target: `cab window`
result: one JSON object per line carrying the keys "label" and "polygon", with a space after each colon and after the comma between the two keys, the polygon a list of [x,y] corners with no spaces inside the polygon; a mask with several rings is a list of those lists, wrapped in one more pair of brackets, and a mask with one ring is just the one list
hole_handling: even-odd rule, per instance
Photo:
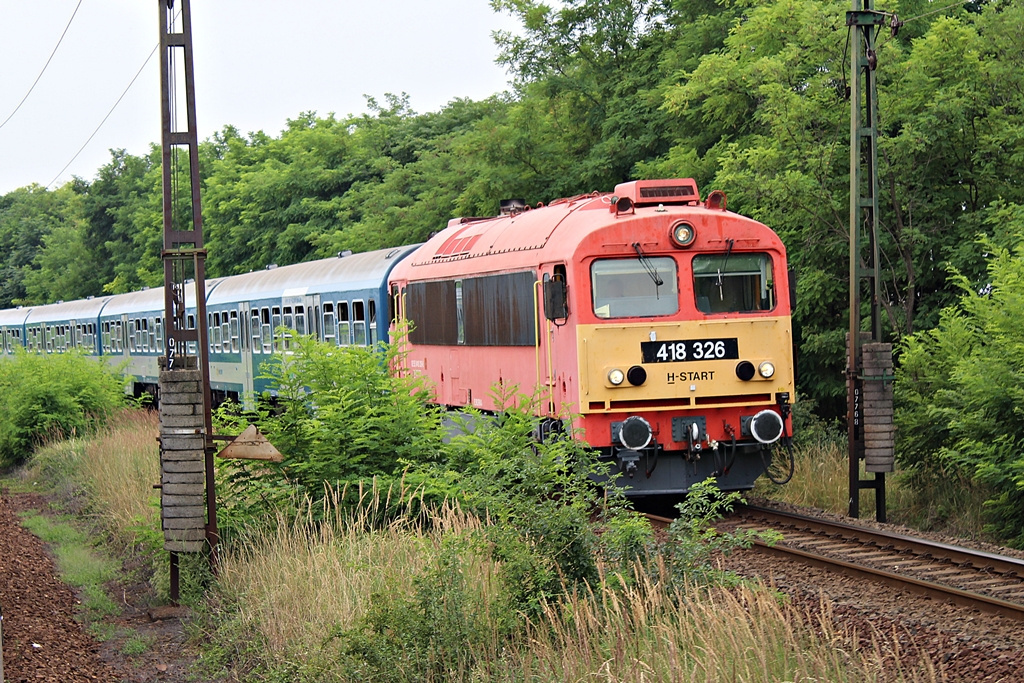
{"label": "cab window", "polygon": [[607,259],[594,261],[591,267],[591,282],[593,309],[596,316],[602,318],[639,317],[670,315],[677,313],[679,309],[677,268],[675,260],[669,257],[650,258],[646,256],[642,259]]}
{"label": "cab window", "polygon": [[775,297],[771,256],[764,254],[738,254],[694,255],[692,265],[697,310],[708,313],[769,311],[775,307]]}

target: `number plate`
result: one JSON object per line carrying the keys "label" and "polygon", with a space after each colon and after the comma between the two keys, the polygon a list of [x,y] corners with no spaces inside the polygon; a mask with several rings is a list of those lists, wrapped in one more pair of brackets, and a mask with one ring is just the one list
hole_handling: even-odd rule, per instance
{"label": "number plate", "polygon": [[718,360],[725,359],[735,359],[739,358],[737,338],[723,338],[721,339],[684,340],[671,340],[641,343],[642,358],[644,363],[655,363]]}

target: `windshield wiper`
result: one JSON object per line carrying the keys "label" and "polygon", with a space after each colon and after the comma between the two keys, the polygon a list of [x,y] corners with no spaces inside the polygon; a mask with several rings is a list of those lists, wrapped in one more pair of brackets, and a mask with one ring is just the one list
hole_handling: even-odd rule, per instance
{"label": "windshield wiper", "polygon": [[639,242],[635,242],[631,245],[635,250],[642,265],[657,287],[663,286],[664,282],[660,277],[655,267],[648,257],[643,252]]}
{"label": "windshield wiper", "polygon": [[727,268],[728,260],[734,245],[734,240],[730,238],[726,240],[728,246],[722,266],[718,270],[718,276],[716,284],[719,289],[720,295],[720,300],[724,300],[723,282],[722,275],[722,270]]}

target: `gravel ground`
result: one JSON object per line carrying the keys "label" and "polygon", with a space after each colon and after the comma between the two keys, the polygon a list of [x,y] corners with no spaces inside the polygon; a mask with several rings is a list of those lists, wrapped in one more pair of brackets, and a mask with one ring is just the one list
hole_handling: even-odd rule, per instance
{"label": "gravel ground", "polygon": [[[794,563],[778,557],[748,550],[737,552],[722,560],[722,566],[743,576],[761,578],[789,596],[794,602],[812,612],[823,603],[830,605],[836,624],[854,628],[860,634],[862,647],[869,647],[872,633],[887,634],[901,644],[905,656],[917,660],[922,656],[933,664],[937,681],[1019,681],[1024,679],[1024,622],[967,609],[873,582]],[[789,506],[792,511],[918,536],[924,536],[944,542],[970,546],[1005,554],[1019,553],[988,544],[966,542],[935,534],[924,534],[911,529],[846,518],[818,511]],[[768,505],[766,501],[750,501],[754,504]]]}
{"label": "gravel ground", "polygon": [[[32,494],[0,494],[0,605],[3,611],[3,663],[4,683],[75,683],[89,681],[120,682],[165,681],[171,683],[185,683],[188,654],[185,650],[179,611],[146,609],[151,598],[144,584],[115,583],[108,586],[110,594],[121,596],[124,613],[109,622],[116,636],[102,643],[93,638],[75,618],[78,598],[71,589],[57,578],[55,565],[45,545],[21,526],[16,512],[28,508],[44,510],[49,506],[43,498]],[[131,637],[145,645],[145,652],[129,656],[123,652],[126,641]]]}

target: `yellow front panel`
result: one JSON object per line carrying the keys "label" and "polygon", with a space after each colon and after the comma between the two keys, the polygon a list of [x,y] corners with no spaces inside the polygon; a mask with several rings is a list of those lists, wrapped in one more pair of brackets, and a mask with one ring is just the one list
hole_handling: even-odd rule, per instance
{"label": "yellow front panel", "polygon": [[[630,408],[679,408],[745,404],[774,404],[776,392],[788,392],[795,398],[791,329],[789,317],[758,318],[754,319],[587,325],[578,326],[578,346],[581,413],[612,411]],[[774,363],[776,373],[768,380],[755,373],[754,379],[745,382],[737,377],[736,366],[744,360],[752,363],[755,369],[765,360]],[[616,368],[626,374],[631,366],[641,366],[646,372],[646,382],[635,387],[626,380],[616,387],[608,379],[609,372]],[[642,347],[647,342],[648,356],[645,362]],[[731,355],[734,347],[738,358],[715,358]]]}

